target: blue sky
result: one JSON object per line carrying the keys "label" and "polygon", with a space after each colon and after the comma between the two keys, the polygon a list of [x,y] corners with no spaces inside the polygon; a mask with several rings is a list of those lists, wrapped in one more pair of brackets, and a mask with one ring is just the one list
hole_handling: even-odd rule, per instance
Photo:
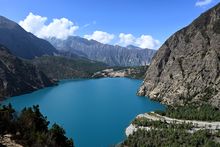
{"label": "blue sky", "polygon": [[[124,42],[130,43],[134,42],[134,44],[141,47],[141,43],[143,43],[144,39],[149,39],[159,41],[161,45],[167,38],[175,32],[188,24],[203,12],[220,2],[220,0],[186,0],[182,1],[178,0],[107,0],[0,0],[0,15],[4,16],[19,23],[22,19],[23,20],[32,12],[33,16],[38,15],[42,17],[47,17],[43,25],[48,25],[52,22],[54,18],[60,19],[64,17],[69,21],[73,22],[72,26],[78,26],[68,34],[72,34],[92,39],[96,38],[101,39],[99,35],[112,35],[100,41],[105,43],[116,44],[122,39],[120,45],[128,45]],[[32,30],[25,29],[35,34],[36,34],[37,33]],[[44,33],[47,32],[52,31],[47,29]],[[101,31],[94,34],[92,34],[96,31]],[[152,48],[156,48],[156,46],[152,45]],[[29,26],[34,24],[25,24]],[[52,34],[57,35],[54,31]],[[118,36],[122,33],[121,38]],[[107,34],[103,34],[104,31]]]}

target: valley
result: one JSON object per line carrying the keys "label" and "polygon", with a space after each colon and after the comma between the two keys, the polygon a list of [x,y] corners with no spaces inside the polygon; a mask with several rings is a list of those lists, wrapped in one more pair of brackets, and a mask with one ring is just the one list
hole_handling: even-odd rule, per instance
{"label": "valley", "polygon": [[[160,26],[155,34],[165,37],[166,31],[173,34],[162,43],[150,35],[137,33],[145,31],[133,26],[143,24],[133,21],[120,28],[109,30],[116,31],[115,34],[98,30],[100,24],[92,18],[93,22],[84,24],[82,20],[76,23],[65,18],[53,19],[31,13],[23,20],[19,21],[12,17],[16,22],[0,15],[0,146],[24,146],[85,147],[100,147],[115,146],[119,147],[176,146],[199,146],[214,147],[220,146],[220,3],[215,2],[217,4],[209,9],[203,7],[204,12],[193,10],[193,16],[199,12],[198,18],[190,17],[193,21],[174,33],[170,29],[172,25],[178,22],[173,21],[168,27]],[[125,33],[127,26],[137,31],[136,35]],[[153,24],[145,26],[149,33],[155,26],[166,22]],[[204,5],[205,0],[199,0],[195,6]],[[89,32],[92,27],[98,27],[93,33]],[[123,16],[117,24],[123,23],[122,19],[128,18]],[[191,13],[185,12],[183,19]],[[74,34],[76,30],[82,31],[78,34]],[[75,12],[78,9],[70,9]],[[91,10],[91,14],[97,12]],[[177,24],[178,28],[183,24]],[[159,30],[164,27],[167,30]],[[137,6],[132,4],[132,8]],[[215,1],[210,0],[211,4]]]}

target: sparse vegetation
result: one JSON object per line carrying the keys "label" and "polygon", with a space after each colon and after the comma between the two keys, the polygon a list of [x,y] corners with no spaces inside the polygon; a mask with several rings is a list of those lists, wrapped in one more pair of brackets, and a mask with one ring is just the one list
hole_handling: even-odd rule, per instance
{"label": "sparse vegetation", "polygon": [[219,20],[217,21],[216,21],[213,27],[213,29],[216,33],[220,34],[220,20]]}
{"label": "sparse vegetation", "polygon": [[144,79],[145,75],[146,72],[149,66],[145,65],[147,66],[142,66],[132,67],[132,69],[136,72],[131,72],[128,77],[130,78],[139,79]]}
{"label": "sparse vegetation", "polygon": [[211,87],[206,87],[208,88],[205,88],[204,92],[205,94],[202,99],[202,100],[206,102],[211,98],[214,97],[212,96],[218,93],[218,91],[217,90]]}

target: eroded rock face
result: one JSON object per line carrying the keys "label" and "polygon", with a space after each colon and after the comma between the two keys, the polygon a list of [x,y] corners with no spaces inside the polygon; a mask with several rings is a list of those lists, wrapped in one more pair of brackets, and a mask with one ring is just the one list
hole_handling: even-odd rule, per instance
{"label": "eroded rock face", "polygon": [[31,92],[40,88],[53,85],[54,83],[53,81],[48,78],[40,71],[34,66],[14,56],[10,53],[8,49],[1,45],[0,46],[0,100],[6,97],[8,97],[12,96],[26,93]]}
{"label": "eroded rock face", "polygon": [[217,106],[220,106],[220,35],[220,3],[218,5],[204,13],[188,26],[184,28],[177,32],[168,39],[162,46],[159,50],[154,57],[150,66],[146,74],[143,84],[139,90],[137,94],[144,96],[149,96],[150,98],[159,100],[163,103],[170,104],[182,104],[187,101],[205,101]]}
{"label": "eroded rock face", "polygon": [[116,46],[105,44],[103,44],[94,40],[89,40],[82,38],[74,36],[69,36],[66,40],[62,40],[54,38],[49,38],[48,41],[57,48],[57,50],[61,51],[65,51],[76,54],[76,55],[88,58],[88,59],[102,62],[107,64],[111,66],[143,66],[150,63],[153,56],[156,52],[156,50],[148,49],[143,49],[133,46],[123,47],[116,45]]}

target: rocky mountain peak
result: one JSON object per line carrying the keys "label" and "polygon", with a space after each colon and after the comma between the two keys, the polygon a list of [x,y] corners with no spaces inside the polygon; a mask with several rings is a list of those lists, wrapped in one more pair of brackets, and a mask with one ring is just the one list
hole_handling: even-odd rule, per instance
{"label": "rocky mountain peak", "polygon": [[141,95],[148,96],[153,99],[156,99],[164,103],[172,105],[175,104],[183,104],[187,102],[196,101],[208,102],[214,105],[220,106],[220,36],[220,4],[216,5],[216,6],[204,13],[200,16],[188,26],[184,28],[177,32],[168,39],[161,47],[154,57],[152,62],[148,70],[143,84],[139,90],[138,94]]}

